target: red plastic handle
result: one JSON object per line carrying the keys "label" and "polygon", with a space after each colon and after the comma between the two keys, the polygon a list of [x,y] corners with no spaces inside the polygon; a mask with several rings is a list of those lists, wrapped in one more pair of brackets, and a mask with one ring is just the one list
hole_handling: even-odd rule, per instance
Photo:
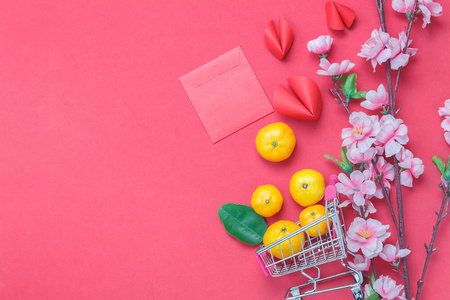
{"label": "red plastic handle", "polygon": [[259,256],[261,255],[256,255],[256,258],[261,268],[262,269],[265,276],[269,276],[269,273],[265,266],[264,262],[263,262],[261,257]]}

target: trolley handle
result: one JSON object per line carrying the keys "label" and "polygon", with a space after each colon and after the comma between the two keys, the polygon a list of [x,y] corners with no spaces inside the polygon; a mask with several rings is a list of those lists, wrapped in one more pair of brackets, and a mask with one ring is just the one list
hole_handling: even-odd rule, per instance
{"label": "trolley handle", "polygon": [[[325,192],[325,201],[330,200],[337,198],[337,191],[335,187],[335,184],[340,181],[339,180],[337,175],[331,175],[329,181],[329,185],[326,187]],[[336,232],[334,226],[334,224],[332,224],[333,239],[337,237]]]}
{"label": "trolley handle", "polygon": [[269,272],[266,267],[260,255],[256,255],[256,260],[257,258],[258,263],[262,270],[265,276],[269,276]]}

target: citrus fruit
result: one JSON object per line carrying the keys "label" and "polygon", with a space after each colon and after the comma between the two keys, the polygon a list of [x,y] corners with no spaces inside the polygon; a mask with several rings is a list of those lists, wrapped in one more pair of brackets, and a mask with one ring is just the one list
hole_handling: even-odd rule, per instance
{"label": "citrus fruit", "polygon": [[323,176],[318,172],[314,170],[310,169],[305,169],[295,173],[291,179],[290,184],[290,191],[291,195],[296,202],[302,206],[309,206],[315,204],[323,198],[325,191],[325,184]]}
{"label": "citrus fruit", "polygon": [[271,185],[260,185],[254,192],[252,196],[251,202],[251,206],[255,211],[258,214],[264,217],[270,217],[279,212],[282,206],[283,202],[283,198],[281,193],[275,186]]}
{"label": "citrus fruit", "polygon": [[290,157],[296,144],[296,139],[294,133],[290,127],[284,123],[280,122],[276,122],[268,125],[264,127],[258,132],[255,143],[258,153],[265,159],[273,162],[277,162],[282,161]]}
{"label": "citrus fruit", "polygon": [[[292,233],[296,230],[300,229],[300,226],[295,223],[291,221],[286,220],[282,220],[273,224],[269,227],[264,235],[263,240],[264,245],[269,245]],[[305,239],[304,232],[300,232],[300,234],[294,236],[278,245],[276,245],[269,250],[274,257],[281,259],[286,258],[295,254],[299,252],[303,248],[303,244]]]}
{"label": "citrus fruit", "polygon": [[[306,208],[300,213],[299,218],[300,223],[302,227],[304,227],[309,224],[325,216],[326,215],[324,206],[319,204],[315,204]],[[327,224],[327,220],[325,220],[312,227],[307,230],[308,234],[312,237],[316,237],[324,234],[328,232],[328,226],[331,228],[331,221],[332,220],[328,219],[328,225]]]}

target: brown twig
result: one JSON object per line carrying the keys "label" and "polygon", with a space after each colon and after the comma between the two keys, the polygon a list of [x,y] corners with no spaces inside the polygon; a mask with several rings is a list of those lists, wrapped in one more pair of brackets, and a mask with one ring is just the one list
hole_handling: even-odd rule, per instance
{"label": "brown twig", "polygon": [[[408,47],[408,45],[412,28],[413,23],[414,23],[418,13],[419,12],[418,7],[418,0],[415,0],[413,11],[409,20],[408,23],[407,31],[406,36],[407,37],[405,46],[402,50],[402,53],[405,53]],[[404,67],[400,67],[398,70],[395,83],[394,92],[393,96],[395,101],[396,98],[401,72],[403,68]]]}
{"label": "brown twig", "polygon": [[371,260],[371,264],[374,276],[376,279],[378,278],[377,273],[375,266],[374,260],[373,257]]}
{"label": "brown twig", "polygon": [[416,300],[418,300],[424,283],[424,280],[427,269],[431,255],[431,254],[437,250],[437,248],[433,248],[439,226],[442,219],[448,215],[448,209],[444,215],[444,211],[446,207],[446,203],[448,203],[450,183],[447,180],[447,186],[444,192],[444,195],[439,213],[439,215],[436,211],[437,217],[436,223],[433,227],[433,231],[432,235],[431,240],[428,246],[424,244],[427,254],[423,269],[421,278],[417,282],[417,289]]}
{"label": "brown twig", "polygon": [[[376,269],[374,259],[372,259],[374,258],[370,259],[371,263],[371,265],[374,277],[377,278],[378,278]],[[366,212],[364,208],[365,207],[361,205],[360,207],[359,205],[361,216],[362,218],[366,220]]]}
{"label": "brown twig", "polygon": [[[404,216],[403,201],[401,187],[400,169],[398,163],[399,163],[396,157],[394,157],[394,168],[396,188],[397,208],[398,213],[399,239],[399,245],[401,249],[406,249],[405,227]],[[410,290],[410,283],[408,267],[407,262],[407,256],[401,258],[403,271],[404,276],[403,276],[405,288],[405,295],[407,299],[411,299]]]}
{"label": "brown twig", "polygon": [[[403,203],[401,187],[400,174],[400,169],[398,164],[398,160],[394,157],[394,168],[396,188],[396,194],[398,214],[398,229],[399,244],[402,249],[406,248],[405,231],[404,215],[403,208]],[[395,118],[396,117],[395,100],[392,84],[391,66],[389,58],[386,62],[386,74],[388,90],[390,110],[390,114]],[[408,273],[407,257],[405,257],[401,259],[402,261],[402,265],[404,277],[405,295],[407,300],[411,299],[410,291],[409,272]],[[383,32],[387,32],[384,6],[385,2],[382,0],[375,0],[380,21],[380,27]]]}
{"label": "brown twig", "polygon": [[395,264],[394,266],[396,269],[395,270],[399,273],[402,278],[404,278],[404,275],[400,269],[398,265],[399,264]]}
{"label": "brown twig", "polygon": [[390,195],[389,191],[384,184],[383,180],[382,179],[382,175],[379,171],[376,165],[377,161],[378,160],[372,159],[372,164],[379,179],[379,180],[382,190],[383,195],[386,201],[388,207],[390,211],[392,219],[394,223],[397,234],[398,237],[399,235],[399,230],[396,216],[390,199]]}
{"label": "brown twig", "polygon": [[342,98],[339,91],[340,91],[339,86],[338,88],[337,81],[335,80],[333,80],[335,87],[334,89],[330,89],[330,93],[331,92],[333,96],[337,97],[344,108],[345,108],[346,112],[350,115],[350,112],[348,108],[348,105]]}

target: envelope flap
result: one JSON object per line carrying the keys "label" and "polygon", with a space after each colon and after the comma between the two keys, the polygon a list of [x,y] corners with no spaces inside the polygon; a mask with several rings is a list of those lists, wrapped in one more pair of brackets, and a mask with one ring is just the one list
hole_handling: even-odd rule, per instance
{"label": "envelope flap", "polygon": [[222,74],[239,65],[241,55],[243,54],[240,46],[239,46],[209,62],[195,70],[179,78],[183,85],[187,85],[193,87],[197,87]]}

